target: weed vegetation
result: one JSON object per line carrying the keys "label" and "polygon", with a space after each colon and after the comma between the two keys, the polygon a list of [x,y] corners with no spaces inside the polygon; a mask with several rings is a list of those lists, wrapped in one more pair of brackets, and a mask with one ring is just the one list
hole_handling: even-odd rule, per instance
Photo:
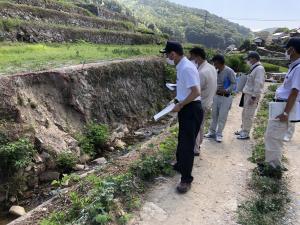
{"label": "weed vegetation", "polygon": [[81,41],[77,43],[68,43],[60,44],[56,43],[48,44],[44,43],[36,44],[16,43],[0,42],[0,75],[7,74],[5,75],[21,72],[37,71],[77,64],[84,64],[93,62],[97,62],[105,60],[120,59],[124,59],[137,56],[146,56],[159,55],[159,50],[163,47],[156,45],[114,45],[94,44]]}
{"label": "weed vegetation", "polygon": [[[84,179],[80,180],[76,191],[71,192],[67,198],[68,204],[68,209],[55,212],[46,219],[41,222],[42,225],[77,224],[109,224],[113,223],[122,225],[127,223],[132,218],[131,211],[141,208],[141,196],[146,191],[149,186],[149,182],[158,176],[163,175],[169,176],[174,174],[169,162],[174,159],[177,140],[178,128],[172,128],[168,137],[159,144],[157,151],[150,155],[144,155],[138,160],[132,163],[129,169],[117,175],[109,175],[105,177],[99,177],[93,174]],[[147,146],[150,148],[156,146]],[[88,187],[88,191],[84,190]]]}

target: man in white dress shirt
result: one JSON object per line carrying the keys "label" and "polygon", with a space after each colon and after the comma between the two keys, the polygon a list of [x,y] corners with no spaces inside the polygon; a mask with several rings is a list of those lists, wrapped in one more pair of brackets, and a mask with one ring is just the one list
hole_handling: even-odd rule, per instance
{"label": "man in white dress shirt", "polygon": [[288,72],[286,76],[283,84],[277,89],[276,94],[276,101],[281,102],[287,102],[286,106],[282,113],[283,114],[278,115],[277,120],[269,120],[265,137],[265,163],[259,165],[259,171],[261,175],[274,177],[281,178],[282,174],[282,167],[281,163],[282,157],[282,153],[284,145],[284,137],[288,131],[289,125],[289,114],[295,105],[295,103],[300,101],[300,38],[291,38],[288,42],[286,46],[286,55],[287,59],[291,61]]}
{"label": "man in white dress shirt", "polygon": [[192,172],[194,160],[194,148],[196,140],[203,118],[203,112],[201,104],[200,91],[200,81],[197,69],[194,64],[185,57],[183,53],[183,48],[181,44],[177,42],[172,42],[168,41],[166,47],[160,53],[164,53],[167,58],[167,62],[171,65],[175,65],[177,72],[177,90],[176,101],[177,103],[173,111],[178,113],[179,126],[178,143],[176,155],[177,162],[174,166],[175,170],[181,173],[181,181],[176,190],[180,193],[186,193],[191,187],[193,180]]}

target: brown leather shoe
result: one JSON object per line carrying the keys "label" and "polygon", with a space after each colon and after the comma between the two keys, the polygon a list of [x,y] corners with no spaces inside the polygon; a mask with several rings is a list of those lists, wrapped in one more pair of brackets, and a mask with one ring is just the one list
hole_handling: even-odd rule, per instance
{"label": "brown leather shoe", "polygon": [[177,187],[177,191],[182,194],[187,193],[191,188],[191,183],[185,183],[181,182]]}

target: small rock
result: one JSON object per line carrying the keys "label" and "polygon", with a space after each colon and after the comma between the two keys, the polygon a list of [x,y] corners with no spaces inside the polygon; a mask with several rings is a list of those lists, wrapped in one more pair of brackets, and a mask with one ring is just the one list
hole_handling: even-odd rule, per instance
{"label": "small rock", "polygon": [[109,147],[110,152],[111,151],[114,151],[116,149],[113,147]]}
{"label": "small rock", "polygon": [[47,170],[52,170],[56,168],[56,161],[55,163],[54,159],[51,158],[47,160],[46,163]]}
{"label": "small rock", "polygon": [[38,176],[32,176],[27,180],[27,184],[29,188],[37,188],[39,184],[39,180]]}
{"label": "small rock", "polygon": [[126,147],[126,143],[119,139],[118,138],[115,142],[115,147],[116,147],[120,149],[124,149]]}
{"label": "small rock", "polygon": [[51,155],[48,153],[44,151],[43,151],[40,156],[41,156],[44,161],[45,161],[51,158]]}
{"label": "small rock", "polygon": [[41,174],[40,173],[39,180],[42,182],[49,182],[54,180],[58,180],[60,176],[60,173],[58,172],[52,171],[48,171],[46,172],[45,172]]}
{"label": "small rock", "polygon": [[43,163],[44,161],[42,157],[38,154],[37,153],[34,157],[34,161],[37,163]]}
{"label": "small rock", "polygon": [[44,164],[38,164],[40,165],[35,165],[34,168],[35,173],[38,174],[42,174],[40,173],[45,172],[46,168],[46,165]]}
{"label": "small rock", "polygon": [[26,212],[24,208],[20,206],[13,206],[9,209],[9,213],[16,216],[22,216],[26,214]]}
{"label": "small rock", "polygon": [[79,159],[80,163],[83,163],[84,164],[91,160],[91,158],[88,154],[84,154],[80,156]]}
{"label": "small rock", "polygon": [[25,170],[27,172],[31,171],[32,170],[32,166],[30,165],[26,167]]}
{"label": "small rock", "polygon": [[144,136],[144,133],[142,132],[134,132],[134,135],[137,136]]}
{"label": "small rock", "polygon": [[92,161],[93,164],[102,165],[106,164],[107,162],[107,160],[103,157],[101,158],[99,158]]}
{"label": "small rock", "polygon": [[85,169],[85,165],[80,164],[76,164],[74,168],[72,168],[76,171],[81,171]]}
{"label": "small rock", "polygon": [[16,197],[12,196],[12,198],[11,196],[9,200],[12,204],[13,203],[17,201]]}

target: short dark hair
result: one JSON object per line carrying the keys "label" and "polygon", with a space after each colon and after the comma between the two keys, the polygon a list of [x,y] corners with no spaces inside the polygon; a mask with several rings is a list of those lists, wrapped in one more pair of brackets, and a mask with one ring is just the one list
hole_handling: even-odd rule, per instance
{"label": "short dark hair", "polygon": [[200,56],[201,58],[205,60],[206,58],[206,53],[204,49],[199,47],[194,47],[190,50],[190,54],[197,55],[195,56]]}
{"label": "short dark hair", "polygon": [[298,37],[292,37],[294,38],[290,38],[285,47],[287,48],[292,47],[293,47],[298,54],[300,54],[300,38]]}
{"label": "short dark hair", "polygon": [[179,55],[181,56],[185,54],[184,53],[183,47],[179,42],[173,41],[168,41],[165,48],[161,50],[160,49],[160,53],[165,53],[167,54],[172,52],[173,51]]}
{"label": "short dark hair", "polygon": [[223,65],[225,64],[225,57],[223,55],[219,54],[216,55],[212,58],[212,62],[217,62]]}

